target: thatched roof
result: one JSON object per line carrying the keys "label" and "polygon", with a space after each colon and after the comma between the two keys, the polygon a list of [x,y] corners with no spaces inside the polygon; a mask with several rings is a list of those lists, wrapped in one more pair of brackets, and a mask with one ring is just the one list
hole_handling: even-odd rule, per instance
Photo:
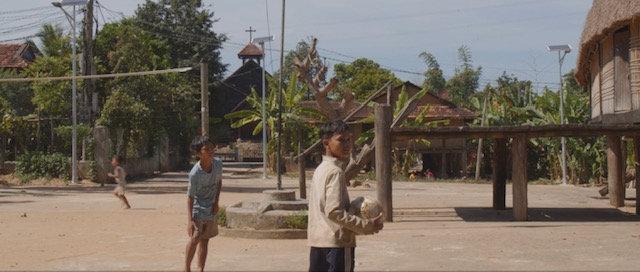
{"label": "thatched roof", "polygon": [[606,34],[628,24],[634,16],[640,15],[640,1],[636,0],[594,0],[591,8],[587,16],[581,38],[581,40],[576,68],[576,79],[581,85],[585,86],[588,84],[589,64],[588,60],[590,51],[594,44],[601,40]]}

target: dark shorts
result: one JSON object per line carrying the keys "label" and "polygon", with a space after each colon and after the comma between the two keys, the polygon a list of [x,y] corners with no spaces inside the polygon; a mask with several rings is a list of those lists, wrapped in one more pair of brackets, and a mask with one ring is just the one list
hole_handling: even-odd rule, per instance
{"label": "dark shorts", "polygon": [[318,271],[354,271],[355,259],[355,248],[321,248],[311,247],[310,252],[310,262],[309,271],[313,272]]}
{"label": "dark shorts", "polygon": [[194,223],[194,230],[192,238],[195,239],[209,239],[214,237],[218,235],[218,228],[217,223],[215,219],[211,220],[195,220]]}

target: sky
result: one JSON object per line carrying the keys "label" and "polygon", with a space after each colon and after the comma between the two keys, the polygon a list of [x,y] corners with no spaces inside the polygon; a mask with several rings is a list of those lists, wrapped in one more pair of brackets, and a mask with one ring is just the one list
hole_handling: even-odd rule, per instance
{"label": "sky", "polygon": [[[366,57],[393,71],[401,79],[421,84],[426,66],[418,56],[422,51],[429,51],[436,56],[447,78],[453,74],[458,63],[456,49],[465,44],[471,51],[474,65],[482,67],[481,85],[491,83],[505,71],[519,78],[533,81],[537,91],[546,85],[555,89],[559,80],[558,56],[545,50],[547,44],[570,44],[574,49],[565,59],[564,72],[574,68],[583,24],[592,0],[384,0],[288,0],[285,6],[285,50],[294,49],[297,42],[313,36],[318,38],[319,53],[332,65],[339,62],[349,62],[360,57]],[[280,48],[281,14],[282,0],[203,0],[204,5],[213,12],[218,21],[213,27],[215,32],[227,35],[229,39],[223,46],[221,53],[223,62],[229,65],[228,75],[242,64],[236,54],[250,38],[245,30],[251,27],[257,30],[254,36],[274,35],[276,40],[266,47],[276,50]],[[4,40],[33,35],[42,23],[53,22],[69,28],[59,10],[46,8],[51,1],[33,0],[0,0],[0,40]],[[102,4],[111,11],[104,10],[96,15],[101,23],[117,20],[122,15],[131,15],[144,0],[101,0]],[[279,52],[270,50],[267,54],[267,71],[278,70]],[[36,11],[18,13],[14,11],[42,7]]]}

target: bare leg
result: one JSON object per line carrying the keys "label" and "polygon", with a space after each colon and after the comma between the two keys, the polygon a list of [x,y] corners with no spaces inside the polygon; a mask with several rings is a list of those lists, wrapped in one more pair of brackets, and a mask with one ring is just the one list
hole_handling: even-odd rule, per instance
{"label": "bare leg", "polygon": [[186,249],[185,272],[189,272],[190,271],[191,263],[195,254],[197,246],[200,240],[195,238],[190,238],[187,244]]}
{"label": "bare leg", "polygon": [[131,207],[127,199],[124,195],[122,195],[118,197],[122,200],[122,201],[124,204],[126,209],[130,209]]}
{"label": "bare leg", "polygon": [[198,245],[199,249],[198,263],[200,271],[204,271],[208,250],[208,245],[209,239],[201,239]]}

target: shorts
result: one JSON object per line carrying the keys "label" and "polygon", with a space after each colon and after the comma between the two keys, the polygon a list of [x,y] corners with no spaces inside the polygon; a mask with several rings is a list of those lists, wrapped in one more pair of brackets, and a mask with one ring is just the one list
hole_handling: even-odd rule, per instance
{"label": "shorts", "polygon": [[113,191],[114,194],[118,196],[124,196],[125,192],[125,188],[122,186],[121,185],[117,185]]}
{"label": "shorts", "polygon": [[311,247],[310,252],[310,261],[309,270],[310,272],[319,271],[354,271],[355,259],[355,248],[323,248]]}
{"label": "shorts", "polygon": [[217,223],[215,219],[211,219],[213,220],[194,220],[194,230],[193,234],[191,238],[194,239],[209,239],[214,237],[218,235],[218,227]]}

